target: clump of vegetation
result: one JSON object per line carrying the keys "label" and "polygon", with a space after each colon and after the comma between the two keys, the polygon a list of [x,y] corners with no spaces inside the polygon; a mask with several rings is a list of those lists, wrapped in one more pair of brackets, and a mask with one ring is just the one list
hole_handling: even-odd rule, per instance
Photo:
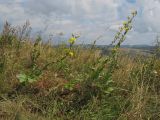
{"label": "clump of vegetation", "polygon": [[33,120],[31,119],[46,120],[60,119],[77,120],[112,120],[116,119],[121,120],[140,120],[147,119],[152,120],[160,119],[160,104],[159,100],[160,98],[159,94],[160,80],[160,61],[157,55],[158,52],[152,55],[146,57],[139,55],[132,57],[121,53],[120,46],[124,41],[128,32],[132,29],[132,22],[137,13],[135,10],[127,19],[119,29],[115,36],[114,40],[112,42],[111,52],[107,55],[100,54],[101,50],[96,48],[95,41],[91,48],[75,47],[73,46],[80,36],[73,34],[69,39],[67,44],[63,44],[56,47],[51,44],[43,42],[41,37],[39,35],[34,41],[30,39],[29,35],[30,31],[30,27],[28,21],[24,26],[17,29],[6,23],[3,31],[0,35],[0,114],[0,119],[9,120],[13,119],[20,120]]}

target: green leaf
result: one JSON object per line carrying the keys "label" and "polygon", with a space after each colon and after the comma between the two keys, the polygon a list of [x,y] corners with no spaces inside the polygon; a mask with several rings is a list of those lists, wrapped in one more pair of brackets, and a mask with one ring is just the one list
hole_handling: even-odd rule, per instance
{"label": "green leaf", "polygon": [[25,74],[18,74],[16,77],[18,78],[20,83],[26,82],[27,80],[27,75]]}
{"label": "green leaf", "polygon": [[113,87],[109,87],[108,89],[104,91],[106,94],[112,93],[111,92],[115,89]]}
{"label": "green leaf", "polygon": [[25,74],[19,74],[15,77],[17,77],[20,83],[22,83],[27,82],[32,83],[36,81],[36,77],[32,77]]}

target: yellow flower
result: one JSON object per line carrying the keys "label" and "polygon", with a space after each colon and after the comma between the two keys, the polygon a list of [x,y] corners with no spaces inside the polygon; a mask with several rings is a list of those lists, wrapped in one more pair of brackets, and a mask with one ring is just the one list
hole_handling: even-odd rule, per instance
{"label": "yellow flower", "polygon": [[127,27],[125,27],[125,30],[128,31],[130,29]]}
{"label": "yellow flower", "polygon": [[70,51],[68,54],[69,54],[69,56],[73,57],[74,53]]}
{"label": "yellow flower", "polygon": [[123,25],[127,25],[127,22],[125,21],[124,20]]}
{"label": "yellow flower", "polygon": [[71,44],[75,44],[74,43],[76,40],[76,38],[72,37],[69,39],[69,43]]}

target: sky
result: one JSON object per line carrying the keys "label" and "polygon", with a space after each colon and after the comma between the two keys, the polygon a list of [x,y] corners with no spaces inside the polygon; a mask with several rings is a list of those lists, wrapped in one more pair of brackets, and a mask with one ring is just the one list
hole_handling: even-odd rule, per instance
{"label": "sky", "polygon": [[[14,26],[23,25],[26,20],[30,22],[32,29],[32,33],[37,34],[41,31],[41,35],[46,37],[44,37],[45,41],[51,34],[53,38],[53,42],[58,43],[62,41],[66,40],[70,37],[72,33],[80,34],[80,38],[78,39],[77,43],[84,43],[89,44],[98,38],[97,44],[101,45],[105,45],[110,44],[113,39],[115,34],[118,30],[119,26],[123,23],[123,21],[127,20],[127,16],[130,15],[131,11],[135,10],[139,11],[133,22],[133,28],[128,34],[125,42],[123,43],[128,45],[141,44],[153,45],[156,37],[160,32],[160,0],[0,0],[0,28],[2,31],[3,24],[7,21]],[[59,36],[59,33],[63,33],[63,36]]]}

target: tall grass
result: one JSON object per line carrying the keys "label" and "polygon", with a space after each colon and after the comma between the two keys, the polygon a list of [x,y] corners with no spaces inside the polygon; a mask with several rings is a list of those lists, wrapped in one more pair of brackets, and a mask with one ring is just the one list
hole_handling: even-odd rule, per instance
{"label": "tall grass", "polygon": [[39,35],[35,40],[31,40],[29,35],[30,31],[30,27],[28,21],[24,26],[17,28],[12,27],[9,23],[5,24],[4,29],[0,36],[0,113],[0,119],[5,120],[36,120],[34,119],[43,120],[52,120],[57,119],[72,120],[116,120],[114,119],[123,120],[156,120],[160,119],[160,97],[159,93],[160,83],[160,61],[156,53],[148,57],[140,56],[131,57],[131,56],[121,54],[120,48],[132,26],[132,22],[137,13],[138,12],[133,12],[122,25],[116,34],[112,44],[111,52],[107,55],[100,54],[101,50],[95,47],[95,43],[89,50],[82,47],[74,47],[74,45],[79,36],[73,34],[68,41],[69,45],[65,44],[54,47],[52,44],[43,42],[41,37]]}

